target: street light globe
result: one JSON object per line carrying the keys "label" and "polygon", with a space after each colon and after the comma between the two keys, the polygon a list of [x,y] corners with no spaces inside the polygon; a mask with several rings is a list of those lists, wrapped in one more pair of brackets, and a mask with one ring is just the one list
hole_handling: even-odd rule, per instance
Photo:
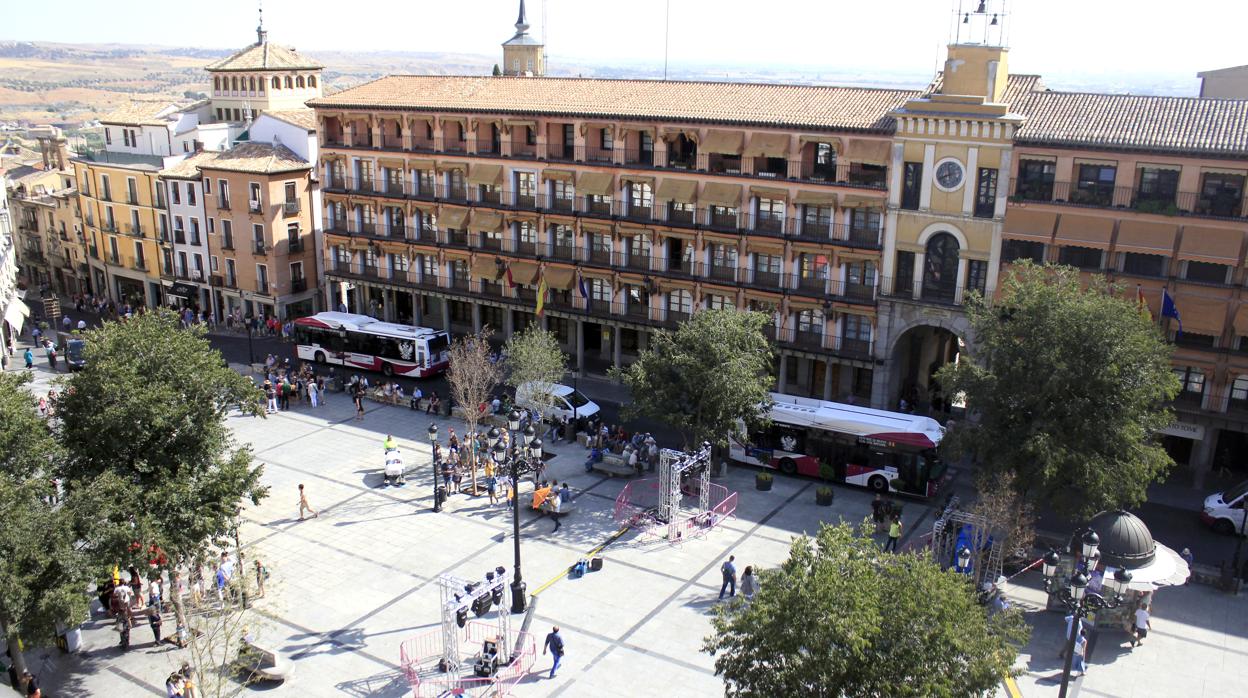
{"label": "street light globe", "polygon": [[1124,594],[1128,589],[1133,576],[1132,571],[1120,567],[1115,571],[1112,581],[1106,580],[1111,590],[1116,594]]}
{"label": "street light globe", "polygon": [[438,432],[438,428],[436,424],[431,424],[428,429],[427,433],[429,441],[432,443],[437,440]]}
{"label": "street light globe", "polygon": [[487,433],[487,438],[492,445],[499,442],[501,435],[500,430],[496,427],[492,427]]}
{"label": "street light globe", "polygon": [[1056,575],[1057,568],[1060,563],[1060,554],[1055,550],[1051,550],[1043,557],[1043,573],[1045,577],[1052,577]]}
{"label": "street light globe", "polygon": [[525,427],[522,433],[523,442],[526,446],[529,444],[535,439],[536,433],[531,423]]}
{"label": "street light globe", "polygon": [[508,415],[508,426],[510,430],[514,431],[519,429],[521,418],[521,413],[517,410],[513,409]]}
{"label": "street light globe", "polygon": [[1080,571],[1075,573],[1070,579],[1069,589],[1071,597],[1076,601],[1080,601],[1083,597],[1089,582],[1089,578],[1084,572]]}
{"label": "street light globe", "polygon": [[1089,528],[1083,535],[1081,540],[1082,548],[1082,556],[1085,558],[1095,558],[1098,550],[1100,541],[1097,533]]}
{"label": "street light globe", "polygon": [[543,441],[539,438],[534,438],[529,444],[529,455],[533,458],[541,458],[543,455]]}
{"label": "street light globe", "polygon": [[495,442],[494,446],[491,450],[491,454],[496,464],[502,465],[506,458],[506,448],[502,445],[501,440]]}

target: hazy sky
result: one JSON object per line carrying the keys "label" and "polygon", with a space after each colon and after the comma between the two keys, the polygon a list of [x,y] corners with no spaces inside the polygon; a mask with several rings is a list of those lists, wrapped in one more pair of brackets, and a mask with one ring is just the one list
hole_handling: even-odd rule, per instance
{"label": "hazy sky", "polygon": [[[926,74],[933,70],[950,30],[953,0],[670,0],[670,58],[672,65],[729,64],[824,67],[830,72],[857,69]],[[1149,75],[1194,78],[1197,71],[1248,63],[1241,32],[1248,20],[1248,5],[1242,0],[1164,3],[1152,0],[1012,0],[1008,3],[1012,71],[1048,74],[1136,78]],[[371,3],[318,0],[264,0],[265,23],[272,40],[314,55],[318,49],[435,51],[500,55],[499,43],[510,37],[519,0],[375,0]],[[220,0],[207,4],[163,4],[164,12],[148,10],[149,0],[122,0],[135,9],[118,13],[118,4],[86,0],[57,0],[52,17],[40,2],[9,2],[5,11],[4,38],[47,41],[141,43],[230,48],[253,42],[257,0]],[[623,4],[598,0],[546,0],[548,54],[553,65],[567,59],[663,66],[665,0],[631,0]],[[527,2],[533,35],[542,37],[542,0]]]}

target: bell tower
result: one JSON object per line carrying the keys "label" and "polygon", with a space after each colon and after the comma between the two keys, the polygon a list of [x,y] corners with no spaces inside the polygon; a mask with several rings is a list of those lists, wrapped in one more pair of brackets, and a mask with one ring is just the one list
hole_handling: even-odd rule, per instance
{"label": "bell tower", "polygon": [[527,20],[525,2],[520,0],[518,17],[515,26],[516,32],[514,36],[503,44],[503,59],[502,74],[508,76],[545,76],[544,55],[544,45],[528,33],[530,26]]}

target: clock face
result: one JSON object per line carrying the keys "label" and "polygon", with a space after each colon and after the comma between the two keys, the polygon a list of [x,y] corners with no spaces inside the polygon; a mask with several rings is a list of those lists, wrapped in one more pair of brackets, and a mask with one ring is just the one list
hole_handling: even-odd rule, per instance
{"label": "clock face", "polygon": [[936,169],[935,176],[937,184],[943,189],[948,190],[954,190],[960,187],[962,183],[964,173],[961,164],[954,160],[946,160],[938,165]]}

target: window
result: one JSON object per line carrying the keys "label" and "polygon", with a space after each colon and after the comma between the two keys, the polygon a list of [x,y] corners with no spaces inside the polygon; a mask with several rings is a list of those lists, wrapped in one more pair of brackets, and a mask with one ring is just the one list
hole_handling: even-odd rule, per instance
{"label": "window", "polygon": [[860,262],[853,262],[845,264],[846,274],[846,282],[849,287],[865,287],[868,294],[875,285],[876,271],[876,267],[874,262],[866,261]]}
{"label": "window", "polygon": [[389,259],[390,269],[392,273],[405,274],[409,267],[409,261],[406,254],[399,253],[399,254],[392,253],[388,255]]}
{"label": "window", "polygon": [[1165,277],[1168,266],[1168,258],[1164,256],[1127,252],[1122,254],[1122,271],[1127,274],[1152,277]]}
{"label": "window", "polygon": [[732,310],[736,307],[734,302],[726,296],[715,294],[707,294],[706,299],[706,308],[714,310]]}
{"label": "window", "polygon": [[273,77],[271,81],[271,87],[276,90],[281,89],[281,80],[277,77]]}
{"label": "window", "polygon": [[677,290],[668,293],[668,312],[682,313],[687,316],[692,312],[692,293],[686,290]]}
{"label": "window", "polygon": [[253,242],[257,253],[263,253],[266,248],[265,241],[265,232],[263,224],[253,224]]}
{"label": "window", "polygon": [[780,255],[764,254],[754,254],[754,280],[756,283],[773,284],[778,284],[779,280],[779,276],[783,267],[783,257]]}
{"label": "window", "polygon": [[634,215],[641,215],[647,217],[650,215],[653,203],[653,194],[651,184],[644,182],[630,182],[628,189],[629,203],[630,213]]}
{"label": "window", "polygon": [[1094,249],[1070,246],[1064,246],[1059,249],[1058,263],[1071,266],[1085,270],[1098,270],[1102,269],[1104,251]]}
{"label": "window", "polygon": [[882,213],[880,209],[859,207],[851,210],[851,232],[855,233],[859,232],[877,234],[881,230]]}
{"label": "window", "polygon": [[668,203],[668,220],[675,222],[694,223],[695,206],[691,203],[685,203],[673,201]]}
{"label": "window", "polygon": [[605,127],[600,130],[600,145],[602,150],[613,150],[614,146],[613,134],[610,129]]}
{"label": "window", "polygon": [[835,150],[830,143],[819,142],[814,144],[814,163],[813,168],[814,178],[819,180],[832,181],[836,180],[836,169],[837,155]]}
{"label": "window", "polygon": [[262,196],[261,184],[252,181],[249,185],[249,211],[256,213],[261,212],[262,201],[261,194]]}
{"label": "window", "polygon": [[825,327],[825,317],[821,311],[812,309],[806,309],[798,312],[797,317],[798,333],[822,335]]}
{"label": "window", "polygon": [[[303,268],[303,262],[294,262],[289,265],[291,281],[304,279]],[[405,255],[397,255],[402,261],[403,269],[406,270],[407,259]]]}
{"label": "window", "polygon": [[131,204],[138,204],[139,200],[137,194],[137,189],[136,180],[133,178],[127,178],[127,202]]}
{"label": "window", "polygon": [[283,82],[284,88],[289,89],[293,89],[293,81],[290,76],[286,76]]}
{"label": "window", "polygon": [[997,188],[998,170],[993,168],[979,168],[978,175],[974,216],[984,218],[990,218],[994,216]]}
{"label": "window", "polygon": [[554,197],[557,201],[561,200],[570,202],[574,197],[574,184],[570,181],[553,181],[552,188]]}
{"label": "window", "polygon": [[298,76],[296,79],[296,87],[300,88],[300,89],[304,88],[306,84],[303,76]]}
{"label": "window", "polygon": [[195,245],[201,244],[200,237],[200,229],[199,220],[192,216],[189,220],[190,226],[189,230],[190,238],[190,244]]}
{"label": "window", "polygon": [[210,235],[215,233],[215,219],[211,218],[207,218],[207,231]]}
{"label": "window", "polygon": [[[196,196],[196,192],[193,184],[188,182],[186,185],[187,195],[187,199],[188,205],[193,206],[197,205]],[[176,190],[176,183],[174,187]]]}
{"label": "window", "polygon": [[783,232],[786,205],[783,200],[759,198],[757,202],[757,216],[754,229],[767,232]]}
{"label": "window", "polygon": [[232,287],[237,286],[237,277],[235,260],[231,258],[226,258],[226,285]]}
{"label": "window", "polygon": [[233,250],[232,229],[232,221],[228,219],[221,219],[222,244],[222,248],[228,250]]}
{"label": "window", "polygon": [[438,273],[438,267],[437,258],[431,255],[420,255],[420,267],[423,278],[427,280],[436,280]]}
{"label": "window", "polygon": [[959,260],[959,243],[951,234],[942,232],[934,235],[929,239],[925,249],[923,273],[923,298],[937,301],[950,302],[954,301],[958,282],[957,275]]}
{"label": "window", "polygon": [[256,291],[260,293],[268,293],[269,289],[269,283],[267,265],[261,264],[256,265]]}
{"label": "window", "polygon": [[1186,261],[1183,279],[1203,283],[1226,284],[1231,266],[1213,263],[1193,261]]}
{"label": "window", "polygon": [[1077,163],[1077,175],[1076,188],[1071,194],[1071,203],[1101,206],[1109,206],[1113,204],[1116,175],[1116,166],[1100,164]]}
{"label": "window", "polygon": [[218,208],[229,210],[230,206],[230,202],[228,181],[224,179],[218,179]]}
{"label": "window", "polygon": [[209,257],[210,269],[211,273],[217,273],[219,270],[218,257],[214,255]]}
{"label": "window", "polygon": [[988,266],[987,261],[977,260],[968,260],[967,267],[967,274],[966,289],[976,291],[983,295],[986,291],[986,286]]}
{"label": "window", "polygon": [[315,76],[308,76],[307,81],[307,86],[310,88],[315,88],[317,80]]}
{"label": "window", "polygon": [[737,246],[721,244],[711,244],[711,260],[712,266],[734,268],[737,266],[738,254]]}
{"label": "window", "polygon": [[903,187],[900,208],[910,210],[917,210],[920,204],[923,173],[923,162],[905,162],[903,166]]}
{"label": "window", "polygon": [[516,204],[520,206],[531,207],[535,206],[536,196],[536,174],[532,172],[518,172],[515,174],[516,184],[515,182],[517,198]]}
{"label": "window", "polygon": [[1051,161],[1020,159],[1018,178],[1015,189],[1015,194],[1018,198],[1026,200],[1048,201],[1053,199],[1053,188],[1056,172],[1056,163]]}
{"label": "window", "polygon": [[134,255],[135,267],[141,269],[146,267],[144,256],[144,247],[142,243],[138,241],[134,241]]}
{"label": "window", "polygon": [[1241,215],[1245,184],[1245,175],[1220,173],[1204,173],[1200,195],[1196,207],[1196,212],[1201,215],[1224,217],[1237,217]]}
{"label": "window", "polygon": [[176,272],[179,276],[184,276],[188,275],[188,260],[186,252],[177,252],[178,258],[178,266]]}
{"label": "window", "polygon": [[1025,259],[1029,259],[1037,264],[1043,264],[1045,255],[1045,245],[1041,242],[1007,239],[1002,244],[1002,262],[1010,263]]}
{"label": "window", "polygon": [[592,278],[590,281],[590,294],[592,300],[597,301],[610,302],[612,299],[612,291],[610,282],[602,279]]}
{"label": "window", "polygon": [[872,325],[869,317],[859,315],[847,314],[842,315],[843,331],[843,338],[848,341],[870,342],[872,337]]}
{"label": "window", "polygon": [[181,200],[180,189],[176,183],[171,183],[170,187],[171,200],[173,204],[181,205]]}
{"label": "window", "polygon": [[1172,369],[1180,381],[1181,387],[1180,399],[1194,397],[1198,399],[1203,393],[1205,382],[1205,377],[1203,372],[1198,367],[1177,366]]}
{"label": "window", "polygon": [[1137,206],[1149,209],[1174,205],[1180,172],[1176,169],[1146,168],[1140,168],[1137,195]]}

